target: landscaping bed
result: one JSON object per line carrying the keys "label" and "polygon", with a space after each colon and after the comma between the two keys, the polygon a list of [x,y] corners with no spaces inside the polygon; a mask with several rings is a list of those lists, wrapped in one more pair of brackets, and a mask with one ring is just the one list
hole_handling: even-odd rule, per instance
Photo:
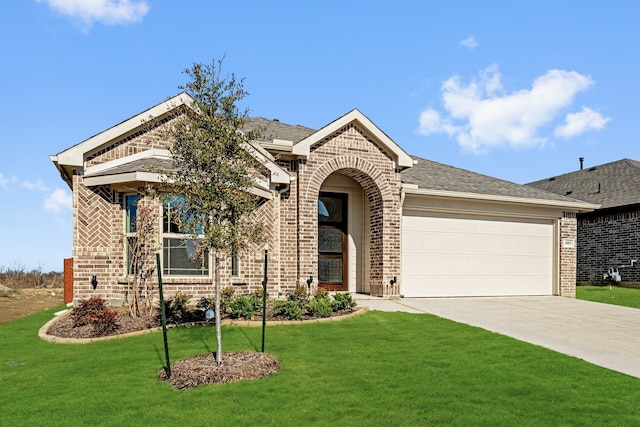
{"label": "landscaping bed", "polygon": [[[155,310],[153,314],[149,316],[135,318],[131,316],[126,308],[120,308],[116,310],[117,329],[105,334],[99,335],[94,334],[94,327],[90,324],[75,327],[72,315],[61,316],[51,323],[47,331],[47,335],[63,338],[81,339],[122,335],[147,330],[154,330],[161,327],[161,322],[159,310]],[[201,324],[214,324],[213,320],[206,319],[204,311],[199,309],[189,309],[183,317],[177,322],[173,319],[169,319],[167,323],[169,327],[189,326]],[[262,314],[257,312],[252,316],[247,318],[243,317],[234,318],[229,313],[221,314],[221,321],[252,321],[258,323],[262,322]],[[281,315],[274,315],[273,310],[274,301],[268,301],[266,320],[271,323],[288,321],[293,320]],[[359,309],[351,308],[337,311],[332,313],[331,318],[342,317],[353,313]],[[321,319],[305,312],[298,321],[316,320]]]}
{"label": "landscaping bed", "polygon": [[[338,293],[330,295],[326,292],[318,292],[311,298],[301,289],[288,295],[286,300],[267,300],[264,311],[262,294],[241,295],[234,297],[232,291],[223,292],[224,297],[221,302],[221,321],[247,321],[263,324],[263,311],[267,322],[296,321],[326,319],[348,315],[354,312],[356,304],[349,293]],[[168,382],[178,389],[184,389],[211,383],[225,383],[260,378],[271,375],[278,371],[280,364],[276,357],[270,354],[255,352],[228,352],[222,354],[222,363],[218,364],[213,353],[197,355],[172,363],[170,376],[166,367],[158,371],[158,378]],[[130,308],[113,309],[106,306],[106,302],[100,298],[93,298],[79,302],[68,315],[59,317],[43,328],[47,335],[67,339],[77,339],[82,342],[101,337],[111,337],[159,328],[161,324],[161,316],[158,309],[151,311],[148,315],[133,317]],[[202,298],[195,306],[187,304],[191,296],[179,293],[165,303],[165,312],[168,324],[172,326],[203,324],[213,323],[212,308],[214,304],[212,299]]]}

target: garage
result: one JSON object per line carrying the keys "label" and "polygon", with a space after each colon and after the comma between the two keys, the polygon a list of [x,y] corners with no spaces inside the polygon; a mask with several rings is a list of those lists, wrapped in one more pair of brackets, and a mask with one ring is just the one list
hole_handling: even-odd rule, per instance
{"label": "garage", "polygon": [[402,222],[402,294],[408,297],[487,296],[548,295],[554,294],[554,219],[532,219],[445,213],[404,209]]}

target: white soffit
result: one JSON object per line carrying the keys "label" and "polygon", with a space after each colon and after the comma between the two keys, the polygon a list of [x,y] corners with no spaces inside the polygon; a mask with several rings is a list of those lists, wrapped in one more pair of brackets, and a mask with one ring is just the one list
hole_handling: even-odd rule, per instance
{"label": "white soffit", "polygon": [[358,110],[355,109],[322,128],[313,134],[293,145],[292,150],[292,154],[308,157],[310,153],[310,147],[317,142],[329,136],[336,131],[352,122],[356,122],[368,132],[376,141],[379,144],[395,157],[396,166],[402,168],[407,168],[413,166],[414,162],[412,158],[368,118]]}
{"label": "white soffit", "polygon": [[270,180],[272,184],[289,184],[291,180],[290,175],[282,168],[274,162],[274,157],[267,151],[258,144],[247,144],[243,147],[270,172]]}

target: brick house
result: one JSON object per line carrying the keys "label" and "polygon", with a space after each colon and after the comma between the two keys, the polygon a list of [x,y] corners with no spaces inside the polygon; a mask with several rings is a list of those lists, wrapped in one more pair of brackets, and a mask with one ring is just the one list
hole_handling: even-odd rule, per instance
{"label": "brick house", "polygon": [[[411,156],[357,109],[316,130],[262,118],[249,119],[247,126],[266,129],[264,141],[254,141],[252,150],[265,166],[252,191],[262,198],[254,217],[267,225],[266,242],[269,249],[268,290],[271,296],[282,295],[299,284],[387,297],[418,296],[561,295],[571,297],[575,295],[576,215],[592,210],[595,205]],[[96,294],[115,302],[123,301],[128,268],[125,239],[135,221],[136,191],[148,183],[162,186],[158,166],[171,164],[163,128],[189,104],[190,97],[183,93],[51,157],[73,194],[73,219],[74,296],[76,300]],[[157,241],[162,243],[163,282],[168,294],[179,291],[195,296],[212,295],[210,260],[194,261],[187,256],[191,246],[166,222],[168,205],[158,206]],[[222,261],[222,283],[245,293],[262,285],[263,245]]]}
{"label": "brick house", "polygon": [[582,169],[582,158],[580,170],[534,182],[527,185],[599,205],[594,211],[577,214],[578,241],[577,254],[577,282],[586,284],[590,283],[603,284],[603,275],[611,268],[625,267],[619,269],[622,281],[634,285],[640,284],[640,266],[636,264],[632,267],[631,260],[640,260],[640,162],[628,158],[601,165]]}

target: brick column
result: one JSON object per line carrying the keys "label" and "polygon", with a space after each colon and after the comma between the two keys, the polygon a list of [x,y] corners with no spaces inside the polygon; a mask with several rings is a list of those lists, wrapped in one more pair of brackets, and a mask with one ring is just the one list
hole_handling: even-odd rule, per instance
{"label": "brick column", "polygon": [[[560,234],[560,248],[559,273],[560,279],[559,287],[560,295],[566,297],[575,298],[576,292],[577,247],[577,223],[576,214],[564,212],[562,217],[559,222]],[[574,243],[572,247],[566,247],[563,243],[566,239],[572,239]]]}

